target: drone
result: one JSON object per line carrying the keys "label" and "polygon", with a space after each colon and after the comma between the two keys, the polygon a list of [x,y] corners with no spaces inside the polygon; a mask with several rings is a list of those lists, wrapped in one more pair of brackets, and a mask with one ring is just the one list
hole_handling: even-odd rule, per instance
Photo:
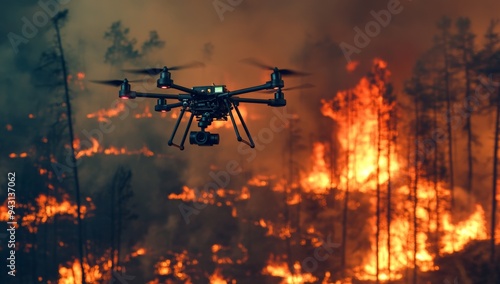
{"label": "drone", "polygon": [[[180,114],[177,119],[172,133],[168,142],[168,146],[173,146],[183,150],[186,138],[195,117],[201,131],[190,131],[189,136],[189,143],[201,146],[211,146],[218,145],[220,140],[219,134],[206,131],[213,121],[224,121],[231,120],[237,140],[253,148],[255,144],[238,107],[240,103],[263,104],[273,107],[286,107],[286,102],[283,91],[314,87],[310,84],[305,84],[285,89],[282,77],[289,76],[306,76],[310,74],[288,69],[280,69],[263,64],[256,60],[250,58],[241,61],[270,71],[270,80],[263,84],[233,91],[229,91],[224,85],[197,86],[190,88],[175,84],[171,77],[170,71],[174,71],[188,68],[205,66],[199,62],[176,66],[157,68],[122,70],[131,73],[138,74],[159,75],[156,86],[161,89],[174,89],[185,93],[182,94],[168,94],[146,93],[132,91],[130,82],[136,82],[141,80],[110,80],[98,81],[94,80],[91,82],[120,87],[118,94],[120,99],[134,99],[138,97],[153,98],[157,99],[154,111],[161,112],[168,112],[175,108],[180,108]],[[173,142],[182,119],[186,112],[191,114],[179,145]],[[274,98],[269,99],[247,98],[237,96],[253,92],[274,92]],[[234,110],[245,132],[247,140],[243,139],[237,126],[233,110]],[[174,103],[167,103],[167,100],[179,101]]]}

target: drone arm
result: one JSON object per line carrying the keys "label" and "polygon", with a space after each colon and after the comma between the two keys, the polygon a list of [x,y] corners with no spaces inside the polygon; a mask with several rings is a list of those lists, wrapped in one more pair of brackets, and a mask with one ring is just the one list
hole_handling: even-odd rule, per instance
{"label": "drone arm", "polygon": [[239,103],[248,103],[263,104],[272,105],[273,101],[273,99],[261,99],[249,98],[245,98],[235,97],[237,98],[232,98],[232,101]]}
{"label": "drone arm", "polygon": [[183,95],[165,94],[148,93],[134,92],[136,97],[154,98],[161,99],[161,98],[168,99],[177,99],[181,100]]}
{"label": "drone arm", "polygon": [[225,94],[222,95],[224,96],[231,97],[235,95],[250,93],[273,88],[271,84],[271,82],[268,82],[262,85],[246,88],[229,92]]}

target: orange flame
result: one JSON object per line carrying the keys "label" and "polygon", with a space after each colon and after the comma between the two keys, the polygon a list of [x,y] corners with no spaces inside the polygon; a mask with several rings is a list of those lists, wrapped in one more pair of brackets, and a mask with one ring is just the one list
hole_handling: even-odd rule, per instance
{"label": "orange flame", "polygon": [[[407,198],[411,192],[408,186],[404,186],[394,180],[408,179],[402,173],[399,161],[394,150],[388,158],[387,151],[387,137],[395,133],[387,128],[389,117],[388,113],[395,106],[392,102],[388,103],[383,96],[390,73],[387,69],[387,63],[378,59],[373,62],[372,78],[365,77],[351,90],[338,92],[332,101],[322,100],[322,114],[335,120],[338,126],[337,139],[344,152],[343,158],[338,159],[340,166],[334,180],[330,181],[329,170],[324,158],[326,144],[315,142],[312,155],[313,164],[310,172],[301,178],[301,185],[305,192],[327,193],[331,182],[336,184],[336,188],[343,190],[348,189],[368,193],[373,193],[379,184],[384,191],[390,174],[392,178],[393,193],[394,211],[403,212],[412,207],[412,202]],[[421,271],[426,271],[438,269],[434,264],[435,252],[428,251],[428,242],[429,234],[436,234],[438,220],[441,225],[440,230],[441,243],[440,254],[453,252],[461,249],[472,240],[487,239],[484,211],[480,205],[476,206],[475,212],[463,221],[452,224],[449,212],[442,212],[444,208],[437,208],[433,205],[437,197],[433,185],[423,179],[419,181],[417,193],[418,201],[416,215],[418,222],[416,244],[411,243],[414,227],[408,216],[393,214],[391,221],[391,256],[388,255],[386,221],[381,223],[382,232],[379,236],[379,256],[375,255],[376,248],[375,229],[375,217],[368,220],[368,228],[373,229],[370,236],[371,252],[367,253],[362,265],[355,268],[355,277],[360,280],[375,280],[377,256],[379,261],[379,273],[378,278],[382,281],[402,279],[404,270],[413,267],[413,251],[416,247],[416,263]],[[436,186],[441,201],[450,193],[444,185],[440,184]],[[377,141],[379,134],[382,138],[380,146],[382,151],[380,156]],[[440,212],[439,220],[429,212]],[[387,265],[390,256],[391,260],[390,274]],[[375,198],[372,198],[372,207],[375,208]]]}
{"label": "orange flame", "polygon": [[119,101],[114,108],[97,110],[99,111],[93,113],[87,114],[87,118],[96,118],[99,120],[97,121],[107,122],[108,118],[115,117],[121,114],[121,113],[125,111],[126,107],[125,103],[123,101]]}
{"label": "orange flame", "polygon": [[[69,267],[65,267],[61,265],[59,267],[59,277],[58,284],[81,284],[82,271],[81,268],[80,263],[76,258],[73,263]],[[98,265],[91,266],[84,262],[85,278],[85,283],[98,283],[103,279],[103,275]]]}
{"label": "orange flame", "polygon": [[125,147],[119,148],[112,146],[108,148],[104,148],[100,146],[99,142],[95,138],[91,137],[92,146],[86,149],[80,149],[80,140],[75,138],[74,142],[74,146],[76,154],[76,158],[87,157],[93,156],[97,154],[114,155],[142,155],[148,157],[154,156],[154,153],[150,149],[145,146],[138,150],[129,150]]}
{"label": "orange flame", "polygon": [[220,268],[216,268],[212,275],[211,274],[209,278],[210,284],[226,284],[228,283],[224,278],[221,272],[221,270]]}
{"label": "orange flame", "polygon": [[301,273],[301,266],[299,262],[295,262],[293,266],[295,272],[291,273],[286,262],[275,260],[272,256],[268,262],[267,266],[264,268],[262,273],[265,274],[283,278],[281,284],[309,283],[315,283],[318,279],[310,273]]}

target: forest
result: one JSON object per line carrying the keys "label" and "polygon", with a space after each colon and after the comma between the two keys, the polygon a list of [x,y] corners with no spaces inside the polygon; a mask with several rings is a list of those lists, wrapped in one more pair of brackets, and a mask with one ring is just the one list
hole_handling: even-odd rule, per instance
{"label": "forest", "polygon": [[[483,34],[474,34],[471,19],[442,17],[435,25],[433,40],[413,64],[412,74],[399,89],[395,87],[390,61],[373,57],[364,73],[350,88],[342,89],[332,86],[325,96],[306,107],[318,114],[322,131],[316,133],[296,107],[288,110],[295,115],[284,124],[284,130],[278,134],[284,143],[272,142],[265,146],[279,166],[246,166],[242,154],[232,157],[239,162],[239,172],[218,189],[203,190],[202,185],[208,181],[198,172],[219,174],[227,165],[208,161],[216,154],[206,148],[187,158],[179,150],[166,150],[166,136],[178,113],[153,113],[150,101],[118,100],[117,89],[104,89],[113,96],[103,104],[96,100],[81,101],[96,90],[75,45],[65,41],[65,27],[75,11],[65,9],[51,19],[50,37],[35,66],[30,66],[28,85],[35,90],[24,98],[36,111],[1,118],[0,160],[4,171],[15,171],[16,271],[15,281],[8,277],[8,266],[2,265],[0,269],[2,283],[335,283],[500,283],[500,226],[498,210],[498,162],[500,119],[500,22],[493,19]],[[117,20],[101,35],[107,51],[99,55],[111,76],[122,76],[121,69],[130,66],[154,65],[151,55],[165,50],[168,43],[153,29],[145,39],[136,40],[122,21]],[[1,191],[0,196],[1,231],[5,231],[10,217],[8,193]],[[255,109],[242,107],[243,115],[251,122],[260,119]],[[144,76],[141,87],[146,89],[157,81],[154,76]],[[0,255],[7,255],[6,235],[0,235]],[[82,113],[83,105],[94,104],[95,112]],[[358,61],[347,65],[346,73],[357,67]],[[227,125],[213,124],[211,128],[223,131]],[[167,125],[152,124],[152,120],[167,121]],[[0,179],[4,188],[8,182],[5,174]],[[255,160],[265,156],[258,151]],[[206,45],[205,49],[208,54],[213,47]],[[144,138],[138,142],[130,136]]]}

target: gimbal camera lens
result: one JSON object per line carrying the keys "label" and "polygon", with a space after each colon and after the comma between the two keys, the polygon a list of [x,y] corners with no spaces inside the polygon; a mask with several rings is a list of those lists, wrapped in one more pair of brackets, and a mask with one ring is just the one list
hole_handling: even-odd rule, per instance
{"label": "gimbal camera lens", "polygon": [[194,131],[190,132],[190,144],[196,144],[200,146],[209,146],[218,145],[219,143],[219,134],[211,134],[210,132],[202,131]]}

